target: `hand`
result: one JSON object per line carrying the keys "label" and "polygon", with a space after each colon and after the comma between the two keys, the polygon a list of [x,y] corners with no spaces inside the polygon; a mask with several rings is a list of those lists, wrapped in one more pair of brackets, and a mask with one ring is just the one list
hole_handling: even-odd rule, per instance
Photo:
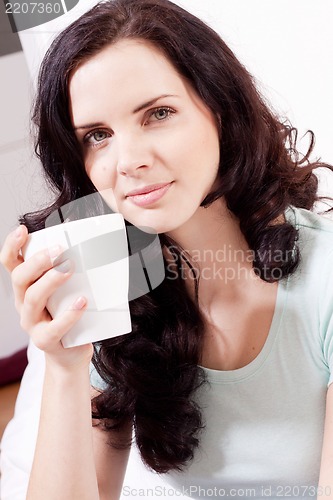
{"label": "hand", "polygon": [[16,307],[21,319],[20,323],[22,328],[27,332],[36,346],[45,352],[46,358],[49,362],[67,369],[89,364],[93,351],[93,345],[89,344],[65,349],[60,342],[62,338],[81,317],[85,310],[86,302],[85,297],[79,297],[70,310],[66,311],[53,320],[46,308],[47,301],[57,288],[70,278],[72,271],[70,262],[66,261],[69,267],[54,269],[53,264],[55,259],[61,252],[60,246],[50,250],[46,249],[36,253],[25,262],[20,252],[27,240],[28,234],[26,226],[22,225],[14,231],[8,235],[0,252],[0,261],[11,275]]}

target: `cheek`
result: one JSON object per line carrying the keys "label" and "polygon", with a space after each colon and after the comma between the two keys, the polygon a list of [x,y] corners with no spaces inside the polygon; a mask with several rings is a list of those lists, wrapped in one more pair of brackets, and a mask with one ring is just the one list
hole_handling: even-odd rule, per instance
{"label": "cheek", "polygon": [[112,188],[108,189],[103,189],[99,190],[99,192],[102,197],[107,204],[111,209],[114,212],[118,213],[122,213],[121,208],[118,203],[113,190]]}
{"label": "cheek", "polygon": [[202,133],[201,148],[207,158],[208,165],[212,165],[213,169],[215,166],[216,174],[218,169],[220,160],[220,143],[219,134],[217,128],[210,123],[208,127]]}
{"label": "cheek", "polygon": [[198,139],[199,140],[204,151],[209,152],[213,155],[218,156],[219,152],[220,143],[219,134],[217,128],[211,121],[206,121],[206,126],[202,127],[201,128]]}
{"label": "cheek", "polygon": [[85,163],[85,168],[88,176],[102,197],[109,206],[113,211],[119,213],[120,209],[119,204],[116,198],[114,191],[116,179],[112,169],[108,168],[106,163],[106,159],[101,156],[98,158],[86,158]]}
{"label": "cheek", "polygon": [[85,161],[85,168],[88,176],[92,182],[99,191],[103,189],[114,187],[115,183],[114,176],[111,171],[107,166],[106,160],[102,157],[93,159],[88,157]]}
{"label": "cheek", "polygon": [[90,155],[84,155],[84,163],[86,172],[88,176],[95,185],[94,179],[96,176],[96,169],[93,161]]}
{"label": "cheek", "polygon": [[197,174],[201,177],[206,178],[209,180],[213,177],[215,177],[218,171],[220,156],[220,147],[218,134],[216,129],[212,126],[210,122],[205,124],[201,123],[193,131],[191,135],[191,140],[188,145],[188,153],[186,157],[191,166],[192,172]]}

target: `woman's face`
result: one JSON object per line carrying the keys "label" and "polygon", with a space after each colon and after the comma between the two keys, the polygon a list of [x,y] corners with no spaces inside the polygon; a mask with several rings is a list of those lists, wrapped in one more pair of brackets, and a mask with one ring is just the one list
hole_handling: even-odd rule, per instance
{"label": "woman's face", "polygon": [[[98,191],[112,188],[113,198],[104,196],[113,209],[123,214],[124,218],[137,226],[148,226],[158,233],[171,231],[183,225],[196,213],[200,204],[211,189],[217,174],[219,162],[219,136],[215,117],[186,80],[178,74],[173,66],[157,48],[141,40],[123,40],[108,47],[79,66],[71,76],[69,87],[71,116],[76,135],[81,146],[87,173]],[[129,194],[137,190],[150,191],[143,194]]]}

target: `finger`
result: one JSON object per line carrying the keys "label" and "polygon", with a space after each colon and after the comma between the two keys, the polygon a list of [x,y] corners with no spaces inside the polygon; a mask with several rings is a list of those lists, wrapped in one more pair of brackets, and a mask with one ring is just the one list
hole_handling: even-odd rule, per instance
{"label": "finger", "polygon": [[31,335],[31,337],[35,345],[40,349],[46,352],[53,352],[60,349],[63,349],[61,341],[65,334],[77,323],[84,313],[86,307],[87,301],[85,297],[79,297],[72,307],[57,317],[48,322],[42,322],[37,325]]}
{"label": "finger", "polygon": [[21,327],[27,331],[34,325],[40,322],[42,318],[45,318],[45,309],[50,296],[63,284],[64,284],[73,273],[74,267],[72,263],[68,260],[67,260],[46,272],[44,275],[28,288],[25,294],[23,304],[20,310],[21,318]]}
{"label": "finger", "polygon": [[27,240],[28,235],[28,231],[25,225],[20,225],[17,229],[11,232],[7,237],[1,249],[0,256],[0,263],[10,272],[20,264],[23,260],[20,250]]}
{"label": "finger", "polygon": [[45,249],[36,253],[26,261],[22,262],[19,266],[15,267],[12,272],[12,282],[17,308],[19,310],[24,301],[27,289],[47,272],[52,267],[54,259],[62,252],[61,246],[57,245],[49,249]]}

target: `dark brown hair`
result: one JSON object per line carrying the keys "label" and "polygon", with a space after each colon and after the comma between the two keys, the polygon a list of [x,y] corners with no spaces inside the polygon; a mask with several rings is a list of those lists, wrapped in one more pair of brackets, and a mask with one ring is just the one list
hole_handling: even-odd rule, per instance
{"label": "dark brown hair", "polygon": [[[183,77],[187,78],[200,97],[221,121],[219,187],[202,201],[202,206],[207,206],[220,197],[225,197],[228,209],[239,219],[240,227],[254,255],[254,271],[264,280],[271,282],[282,279],[295,270],[300,258],[297,242],[297,229],[287,222],[272,223],[290,205],[310,209],[318,199],[317,191],[318,181],[312,170],[320,166],[332,169],[329,165],[309,160],[314,140],[312,132],[310,149],[303,158],[296,151],[296,130],[276,117],[258,92],[251,76],[216,32],[199,19],[168,0],[115,0],[101,2],[63,31],[55,40],[45,56],[40,72],[37,98],[34,110],[34,120],[38,127],[36,151],[43,165],[47,180],[56,195],[56,201],[42,212],[27,215],[21,219],[31,231],[41,228],[48,214],[70,201],[97,191],[86,174],[80,150],[71,123],[68,106],[68,79],[73,69],[109,44],[125,38],[145,39],[159,48]],[[133,330],[130,334],[101,342],[96,350],[93,361],[98,372],[106,384],[106,389],[93,402],[93,414],[103,422],[105,429],[120,429],[129,421],[133,421],[137,443],[143,459],[150,467],[159,472],[182,468],[192,457],[199,440],[199,432],[203,425],[200,410],[195,400],[195,391],[204,382],[204,375],[199,367],[203,340],[203,321],[197,303],[188,296],[181,276],[171,281],[168,269],[165,280],[157,289],[130,303]],[[278,263],[269,257],[277,250],[287,257]],[[176,246],[164,235],[160,235],[164,247]],[[180,267],[181,252],[179,248],[177,261]]]}

